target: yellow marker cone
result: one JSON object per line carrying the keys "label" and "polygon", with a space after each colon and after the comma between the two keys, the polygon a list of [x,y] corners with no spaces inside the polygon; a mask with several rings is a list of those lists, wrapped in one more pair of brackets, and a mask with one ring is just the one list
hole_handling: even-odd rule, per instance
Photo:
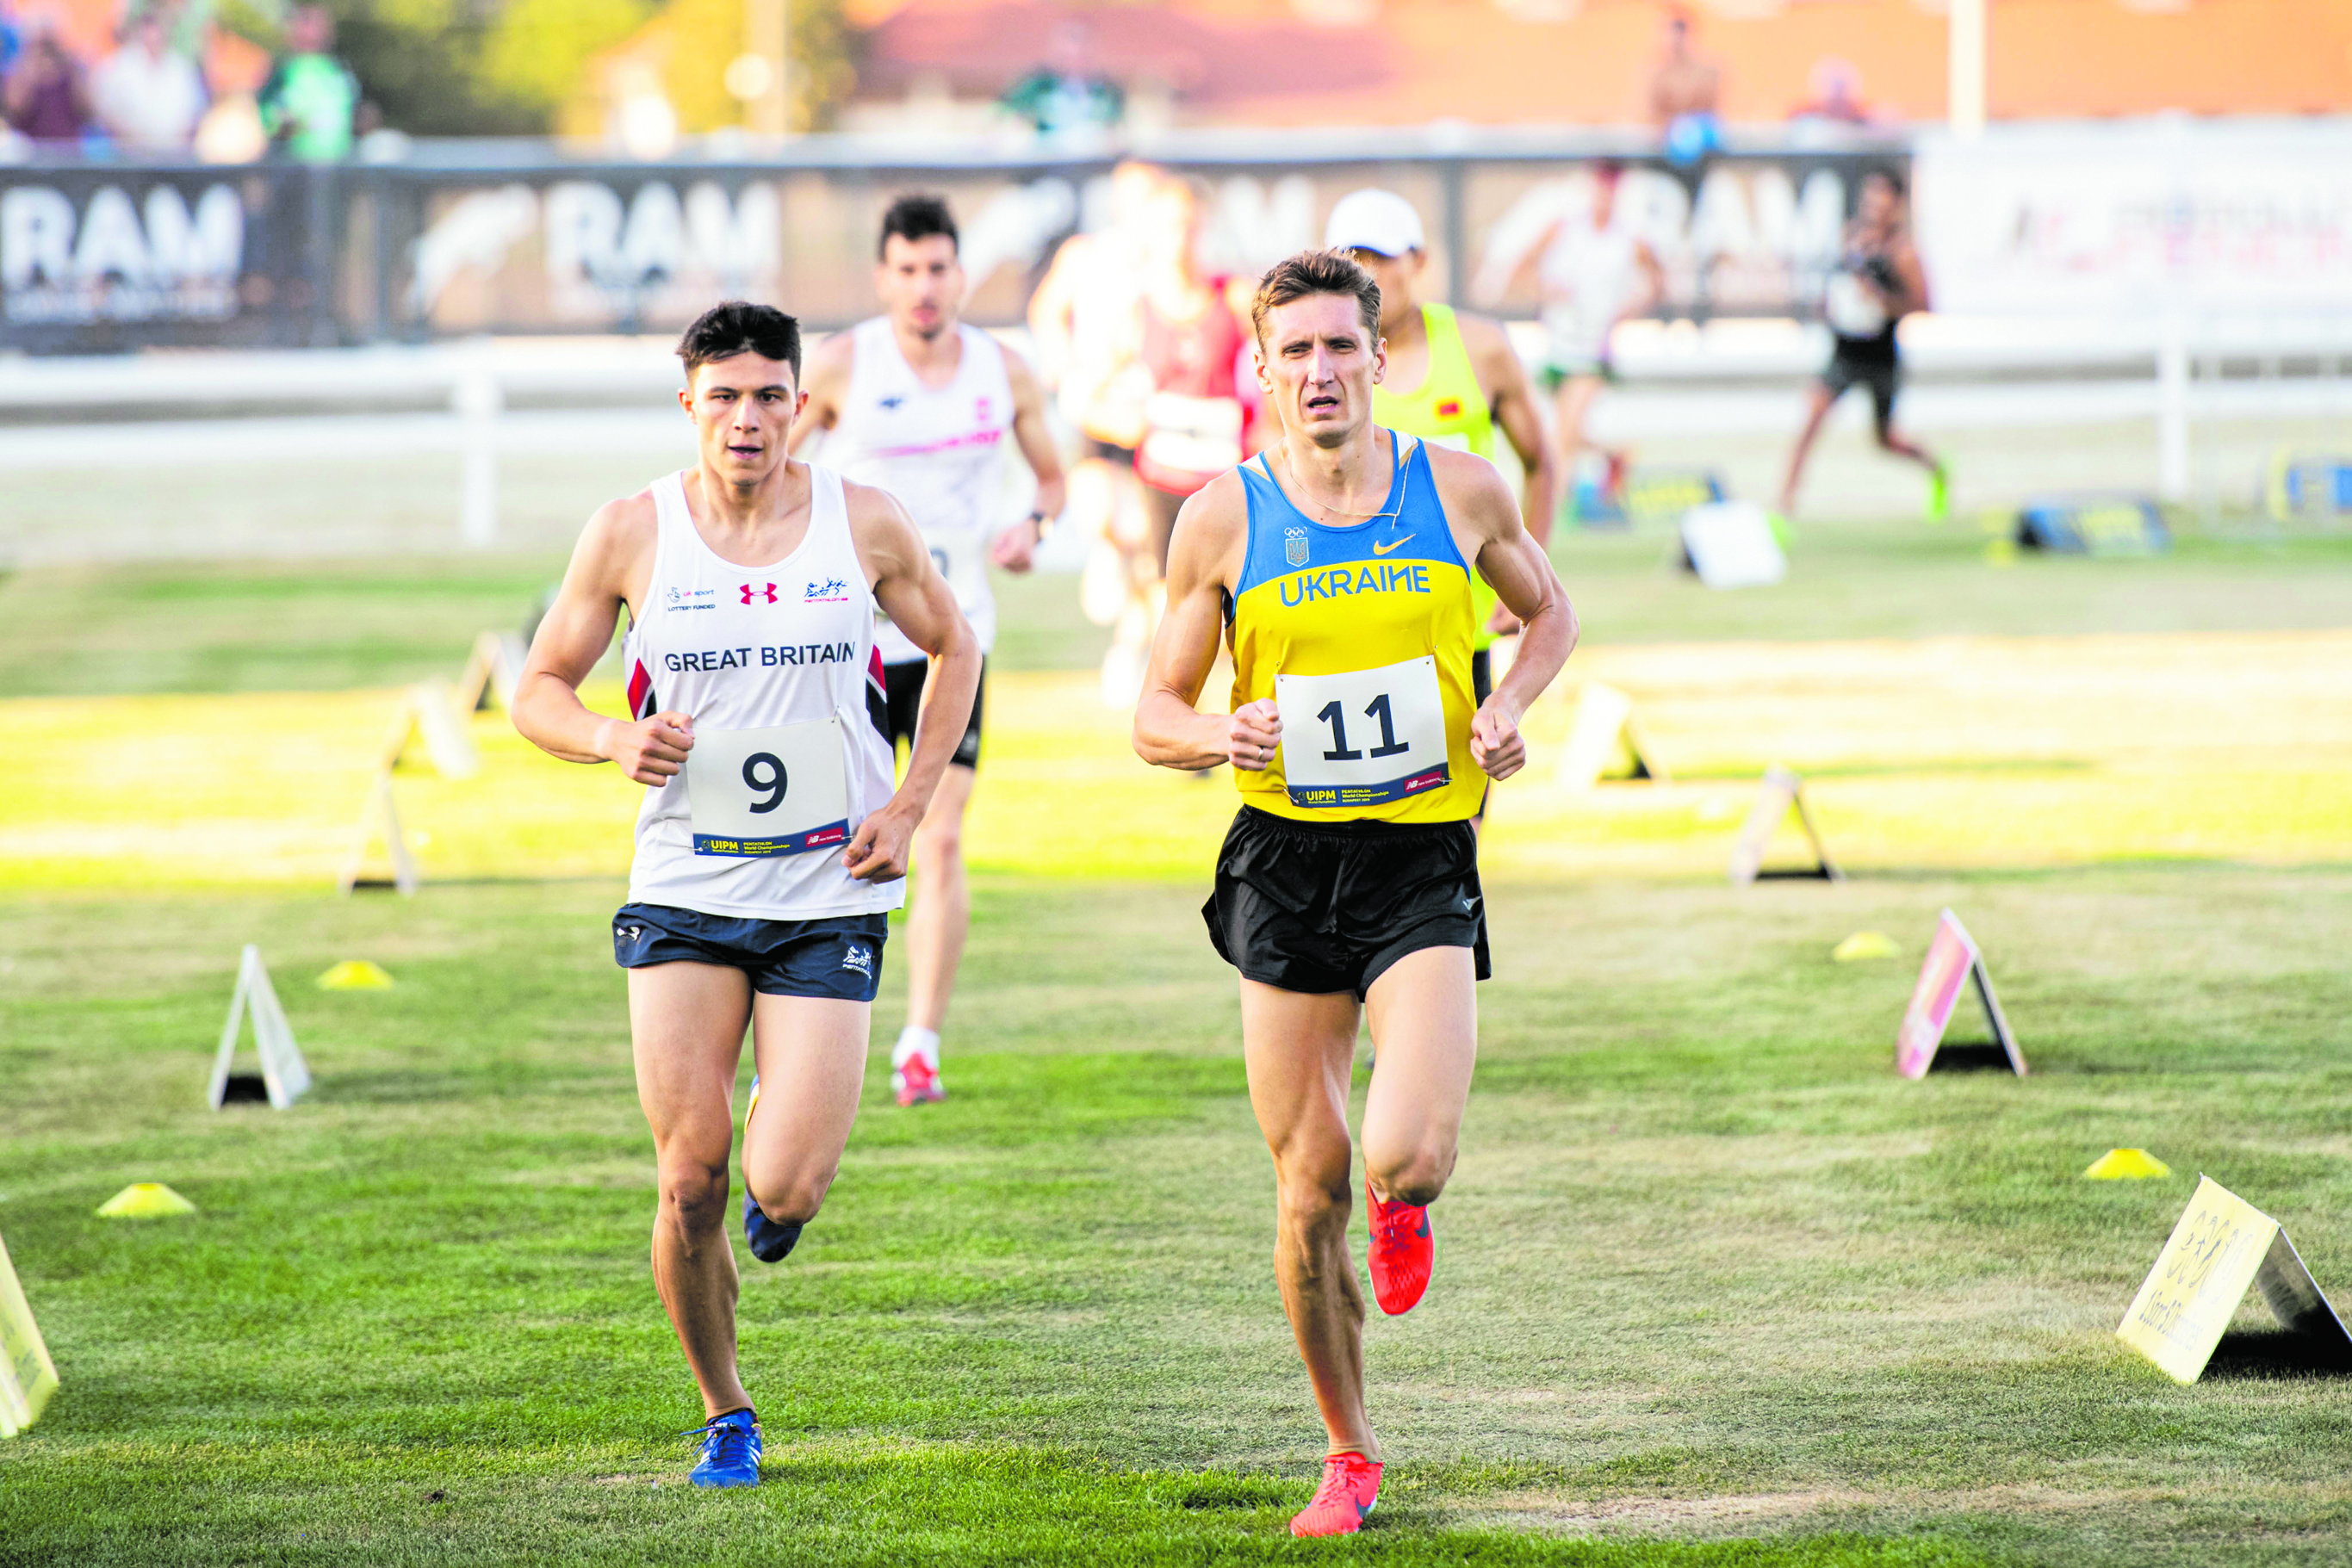
{"label": "yellow marker cone", "polygon": [[1832,954],[1833,960],[1842,963],[1896,956],[1901,952],[1898,946],[1889,936],[1874,931],[1859,931],[1850,936],[1836,946]]}
{"label": "yellow marker cone", "polygon": [[2084,1178],[2098,1180],[2146,1179],[2167,1177],[2171,1174],[2168,1167],[2142,1149],[2119,1147],[2111,1150],[2090,1166],[2083,1174]]}
{"label": "yellow marker cone", "polygon": [[195,1213],[195,1207],[163,1183],[140,1182],[126,1187],[97,1210],[99,1216],[106,1218],[158,1218]]}
{"label": "yellow marker cone", "polygon": [[361,959],[346,959],[336,964],[317,977],[316,986],[323,990],[389,988],[394,984],[391,976],[383,968],[371,961]]}

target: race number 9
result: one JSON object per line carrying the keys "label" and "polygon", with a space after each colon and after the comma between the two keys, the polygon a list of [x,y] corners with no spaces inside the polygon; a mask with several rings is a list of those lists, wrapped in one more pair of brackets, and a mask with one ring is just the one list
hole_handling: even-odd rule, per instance
{"label": "race number 9", "polygon": [[835,849],[846,842],[849,833],[846,757],[842,721],[838,714],[821,720],[743,730],[704,729],[698,734],[684,769],[695,854],[742,858],[798,854]]}
{"label": "race number 9", "polygon": [[758,815],[772,812],[782,804],[787,790],[788,771],[780,758],[769,752],[756,752],[745,758],[740,776],[755,796],[765,793],[765,800],[754,800],[748,809]]}

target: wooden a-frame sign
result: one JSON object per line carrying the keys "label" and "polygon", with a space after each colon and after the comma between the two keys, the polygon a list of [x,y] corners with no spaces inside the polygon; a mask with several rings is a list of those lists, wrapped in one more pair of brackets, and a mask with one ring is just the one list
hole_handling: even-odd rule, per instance
{"label": "wooden a-frame sign", "polygon": [[280,1110],[288,1108],[310,1086],[310,1075],[257,946],[249,943],[243,948],[236,985],[218,1047],[208,1090],[210,1107],[219,1111],[228,1097],[236,1055],[245,1017],[250,1014],[262,1082],[269,1105]]}
{"label": "wooden a-frame sign", "polygon": [[515,689],[528,652],[520,634],[485,631],[478,634],[454,692],[453,706],[458,713],[479,711],[493,705],[512,711]]}
{"label": "wooden a-frame sign", "polygon": [[1631,696],[1619,689],[1595,680],[1582,685],[1570,735],[1561,751],[1555,778],[1563,788],[1580,790],[1594,787],[1622,750],[1633,758],[1630,778],[1664,783],[1672,782],[1635,719]]}
{"label": "wooden a-frame sign", "polygon": [[[389,768],[379,770],[371,785],[339,881],[339,891],[347,896],[359,887],[393,887],[404,895],[414,895],[420,883],[418,873],[405,839],[394,798]],[[380,837],[392,867],[389,880],[366,876],[372,846]]]}
{"label": "wooden a-frame sign", "polygon": [[2119,1326],[2116,1335],[2179,1383],[2193,1384],[2202,1374],[2250,1286],[2258,1287],[2281,1325],[2312,1341],[2315,1347],[2338,1363],[2352,1358],[2352,1335],[2325,1296],[2279,1223],[2201,1174],[2199,1186]]}
{"label": "wooden a-frame sign", "polygon": [[58,1375],[4,1243],[0,1241],[0,1438],[19,1435],[37,1419],[58,1384]]}
{"label": "wooden a-frame sign", "polygon": [[[1727,875],[1734,885],[1748,885],[1761,877],[1801,877],[1842,883],[1845,877],[1832,859],[1802,795],[1802,781],[1795,772],[1775,764],[1765,770],[1755,802],[1735,844]],[[1762,862],[1779,825],[1793,811],[1817,862],[1811,869],[1765,872]]]}
{"label": "wooden a-frame sign", "polygon": [[1995,993],[1979,949],[1952,910],[1943,910],[1897,1033],[1895,1064],[1905,1078],[1921,1079],[1934,1064],[1964,984],[1973,987],[1993,1037],[1990,1043],[2000,1047],[2015,1075],[2026,1076],[2028,1068]]}
{"label": "wooden a-frame sign", "polygon": [[469,779],[479,771],[479,758],[467,728],[467,716],[473,709],[470,701],[461,707],[446,679],[436,677],[405,688],[380,757],[380,768],[388,770],[399,767],[413,739],[422,736],[429,761],[443,777],[455,779]]}

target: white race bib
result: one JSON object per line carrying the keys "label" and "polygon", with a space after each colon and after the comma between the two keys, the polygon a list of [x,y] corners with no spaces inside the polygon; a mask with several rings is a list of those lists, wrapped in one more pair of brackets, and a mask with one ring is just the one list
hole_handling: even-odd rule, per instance
{"label": "white race bib", "polygon": [[1885,329],[1889,316],[1882,298],[1853,272],[1842,270],[1829,275],[1824,290],[1824,314],[1832,329],[1850,339],[1874,338]]}
{"label": "white race bib", "polygon": [[934,565],[956,595],[960,604],[971,602],[976,592],[985,588],[985,565],[982,558],[981,542],[975,531],[966,529],[923,531],[921,536]]}
{"label": "white race bib", "polygon": [[750,858],[799,854],[839,848],[848,840],[845,737],[838,716],[818,721],[746,730],[698,732],[685,768],[695,854]]}
{"label": "white race bib", "polygon": [[1288,799],[1295,807],[1335,809],[1378,805],[1442,787],[1450,781],[1444,714],[1433,656],[1426,655],[1380,668],[1320,676],[1276,674],[1276,695],[1284,734],[1280,748]]}

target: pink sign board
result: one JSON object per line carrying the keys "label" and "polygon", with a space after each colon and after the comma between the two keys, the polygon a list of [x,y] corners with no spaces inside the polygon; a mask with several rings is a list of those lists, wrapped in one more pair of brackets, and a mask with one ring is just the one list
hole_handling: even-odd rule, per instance
{"label": "pink sign board", "polygon": [[1979,948],[1956,915],[1947,908],[1942,913],[1897,1033],[1897,1068],[1906,1078],[1921,1079],[1933,1064],[1965,983],[1973,979],[1997,1043],[2006,1053],[2012,1070],[2021,1077],[2027,1069],[1993,992]]}

